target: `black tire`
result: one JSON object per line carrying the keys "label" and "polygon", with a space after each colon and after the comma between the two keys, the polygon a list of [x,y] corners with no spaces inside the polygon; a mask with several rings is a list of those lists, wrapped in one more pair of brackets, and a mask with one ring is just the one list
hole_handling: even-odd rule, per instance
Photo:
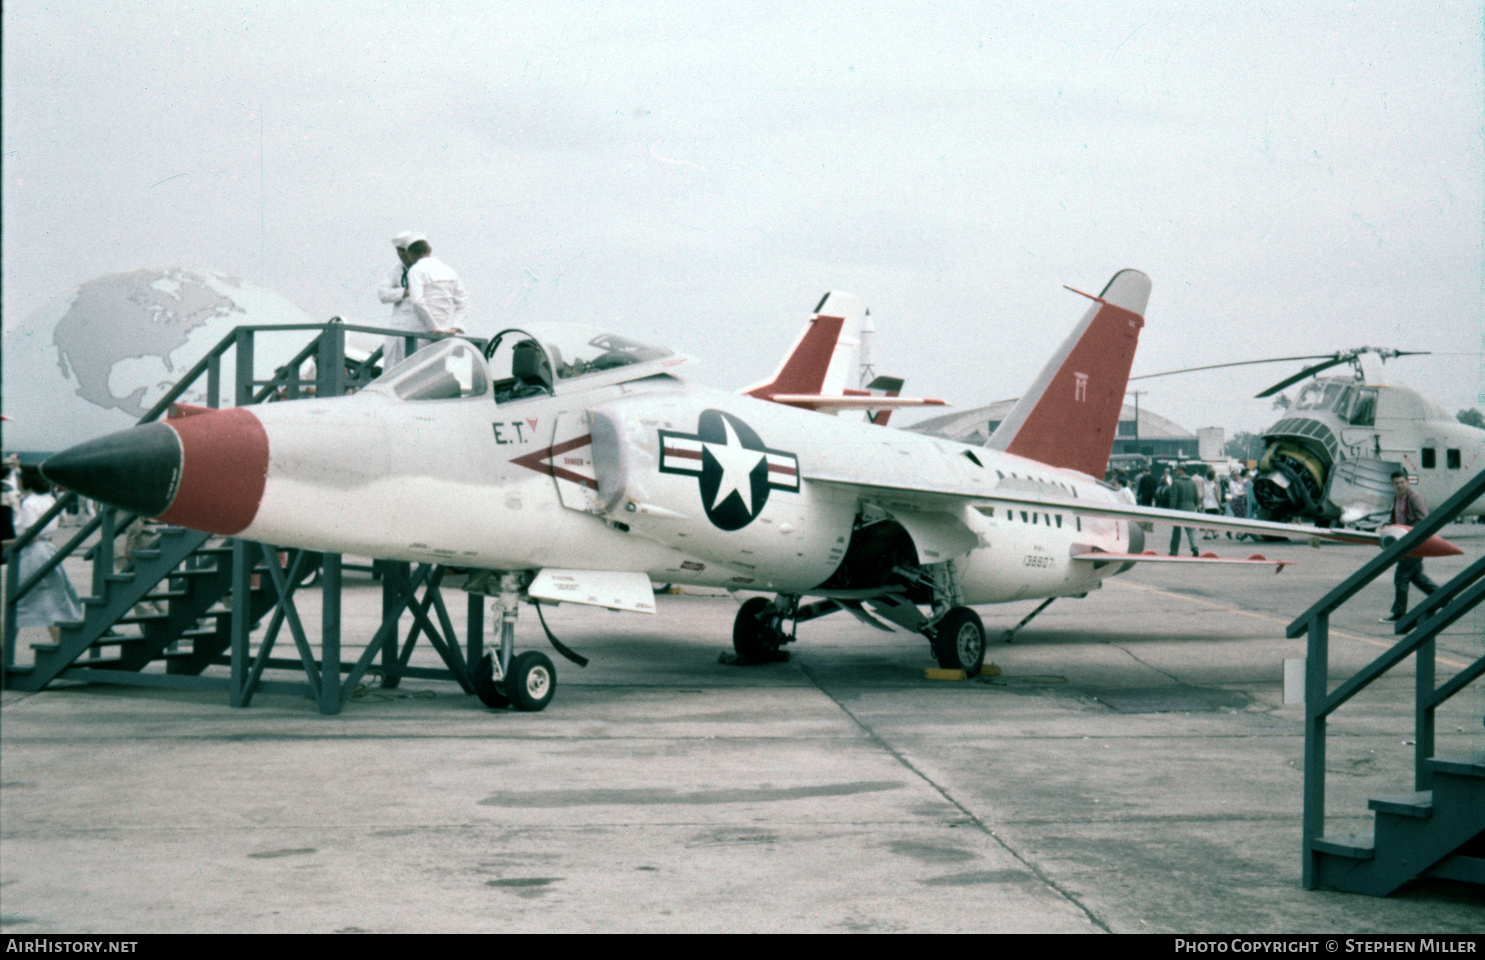
{"label": "black tire", "polygon": [[766,597],[753,597],[743,603],[734,621],[733,634],[734,651],[740,659],[752,663],[768,663],[779,659],[780,638],[760,616],[770,603]]}
{"label": "black tire", "polygon": [[556,672],[551,660],[545,654],[535,651],[527,651],[513,658],[509,675],[505,683],[506,692],[516,709],[531,712],[540,711],[550,703],[555,693],[556,681]]}
{"label": "black tire", "polygon": [[504,692],[503,685],[493,679],[493,654],[487,653],[476,667],[474,677],[474,686],[476,694],[484,705],[492,709],[504,709],[510,705],[510,700]]}
{"label": "black tire", "polygon": [[954,607],[934,626],[931,641],[933,652],[942,669],[963,669],[967,676],[976,676],[982,667],[986,650],[985,632],[979,616],[969,607]]}

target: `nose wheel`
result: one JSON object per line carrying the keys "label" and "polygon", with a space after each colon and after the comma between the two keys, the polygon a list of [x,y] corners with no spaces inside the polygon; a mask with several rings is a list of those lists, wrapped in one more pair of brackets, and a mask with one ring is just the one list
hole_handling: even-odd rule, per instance
{"label": "nose wheel", "polygon": [[513,658],[508,675],[500,681],[494,678],[494,654],[486,654],[477,667],[475,674],[475,692],[483,704],[492,709],[503,709],[511,705],[519,710],[533,712],[542,710],[553,700],[556,684],[556,673],[554,665],[546,655],[537,651],[527,651]]}
{"label": "nose wheel", "polygon": [[932,627],[929,636],[933,652],[941,668],[963,670],[967,676],[976,676],[983,665],[985,654],[985,634],[982,622],[974,610],[967,607],[953,607]]}

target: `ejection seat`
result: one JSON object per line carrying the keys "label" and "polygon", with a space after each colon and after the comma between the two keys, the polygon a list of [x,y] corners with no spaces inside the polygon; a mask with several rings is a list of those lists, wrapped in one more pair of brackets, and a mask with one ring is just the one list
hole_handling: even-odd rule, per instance
{"label": "ejection seat", "polygon": [[506,395],[497,395],[497,403],[553,394],[553,379],[551,365],[542,347],[534,340],[526,339],[515,344],[512,353],[512,374],[515,381]]}

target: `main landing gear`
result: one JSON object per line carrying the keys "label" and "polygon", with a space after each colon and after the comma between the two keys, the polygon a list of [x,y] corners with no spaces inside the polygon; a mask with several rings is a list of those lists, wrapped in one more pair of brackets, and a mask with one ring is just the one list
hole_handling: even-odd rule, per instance
{"label": "main landing gear", "polygon": [[983,665],[986,649],[985,631],[981,620],[975,611],[967,607],[960,606],[950,608],[934,625],[923,630],[930,640],[933,653],[941,668],[963,670],[967,676],[973,677],[978,674]]}
{"label": "main landing gear", "polygon": [[733,627],[733,647],[740,663],[757,664],[785,661],[789,655],[781,649],[782,645],[795,639],[792,634],[786,635],[783,630],[783,623],[788,613],[794,612],[791,598],[781,596],[772,601],[762,596],[750,598],[743,603],[735,619]]}
{"label": "main landing gear", "polygon": [[488,652],[476,667],[474,681],[475,691],[481,702],[491,709],[503,709],[512,705],[518,710],[534,712],[542,710],[552,701],[556,686],[556,672],[552,661],[542,652],[528,651],[513,656],[514,634],[520,583],[517,573],[503,573],[500,578],[500,589],[495,606],[501,616],[501,640],[498,663],[494,654]]}
{"label": "main landing gear", "polygon": [[[801,622],[841,610],[847,610],[869,624],[890,632],[889,628],[861,609],[861,602],[850,599],[830,599],[802,606],[796,596],[781,595],[771,600],[765,597],[752,597],[742,604],[733,624],[733,644],[738,664],[760,664],[788,660],[788,653],[780,648],[795,639],[793,627]],[[976,676],[983,666],[986,650],[986,636],[982,622],[974,610],[965,606],[940,606],[940,614],[932,619],[925,617],[913,603],[902,600],[889,604],[878,598],[873,603],[877,613],[909,630],[920,633],[929,640],[933,655],[941,668],[963,670],[967,676]],[[785,624],[790,621],[794,624],[786,633]]]}

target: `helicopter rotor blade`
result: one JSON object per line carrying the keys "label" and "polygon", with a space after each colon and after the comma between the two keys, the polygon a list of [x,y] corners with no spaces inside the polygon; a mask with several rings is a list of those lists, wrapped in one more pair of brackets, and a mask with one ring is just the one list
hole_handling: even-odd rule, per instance
{"label": "helicopter rotor blade", "polygon": [[1312,365],[1270,387],[1266,390],[1256,395],[1258,399],[1266,398],[1282,391],[1288,387],[1305,379],[1321,371],[1342,363],[1350,362],[1354,357],[1344,355],[1334,357],[1323,363]]}
{"label": "helicopter rotor blade", "polygon": [[1318,359],[1329,359],[1334,358],[1336,354],[1326,354],[1322,355],[1307,355],[1301,356],[1232,362],[1167,371],[1131,377],[1130,380],[1141,380],[1185,373],[1239,366]]}

